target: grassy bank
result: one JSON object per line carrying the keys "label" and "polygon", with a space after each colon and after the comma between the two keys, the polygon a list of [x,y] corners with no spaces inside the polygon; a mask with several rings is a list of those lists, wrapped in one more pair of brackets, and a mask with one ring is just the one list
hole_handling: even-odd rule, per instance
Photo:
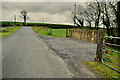
{"label": "grassy bank", "polygon": [[0,37],[3,37],[15,32],[16,31],[20,29],[22,27],[17,26],[13,27],[9,28],[11,27],[3,28],[3,30],[4,31],[0,32]]}
{"label": "grassy bank", "polygon": [[112,78],[116,80],[119,80],[120,76],[119,73],[113,70],[106,66],[101,63],[95,62],[85,62],[85,64],[87,64],[90,68],[91,70],[100,75],[104,78]]}
{"label": "grassy bank", "polygon": [[62,38],[66,37],[66,29],[51,29],[52,30],[52,34],[50,35],[50,29],[48,28],[47,28],[43,30],[41,30],[35,27],[33,27],[33,30],[41,35],[43,35],[56,37],[64,37]]}
{"label": "grassy bank", "polygon": [[[102,63],[94,62],[86,62],[84,63],[91,67],[92,71],[94,70],[94,71],[105,78],[113,78],[119,80],[120,78],[120,77],[119,73],[114,70],[113,70],[110,68],[106,66]],[[104,63],[114,68],[119,71],[120,69],[120,67],[112,63],[113,62],[119,65],[120,61],[120,60],[117,60],[119,58],[120,54],[115,52],[114,52],[104,49],[103,56],[102,56]],[[109,47],[106,48],[120,52],[120,50],[118,49],[113,48]],[[114,57],[114,58],[107,56],[105,54],[109,55]],[[116,58],[117,58],[117,59],[113,59]]]}

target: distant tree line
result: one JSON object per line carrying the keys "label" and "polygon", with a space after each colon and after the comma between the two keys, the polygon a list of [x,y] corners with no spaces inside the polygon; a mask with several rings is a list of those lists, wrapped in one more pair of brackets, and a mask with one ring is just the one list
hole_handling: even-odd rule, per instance
{"label": "distant tree line", "polygon": [[[72,25],[68,25],[60,24],[56,24],[42,23],[27,23],[29,22],[25,23],[25,26],[31,26],[32,27],[36,25],[39,27],[39,26],[44,27],[48,27],[54,29],[61,29],[70,28],[74,28],[74,26]],[[2,26],[3,27],[7,27],[10,26],[8,27],[12,26],[16,26],[14,25],[19,26],[24,26],[24,22],[8,22],[4,21],[0,23],[2,23],[1,27]]]}

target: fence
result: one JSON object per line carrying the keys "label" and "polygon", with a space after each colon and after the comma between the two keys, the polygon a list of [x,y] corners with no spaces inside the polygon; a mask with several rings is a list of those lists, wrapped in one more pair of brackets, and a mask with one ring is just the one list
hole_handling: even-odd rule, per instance
{"label": "fence", "polygon": [[[120,45],[116,44],[107,43],[105,40],[106,38],[110,39],[111,38],[115,39],[120,40],[120,37],[110,37],[108,36],[104,37],[105,33],[105,30],[97,30],[99,31],[91,30],[86,30],[74,29],[70,29],[69,32],[69,36],[73,38],[82,40],[92,42],[97,43],[97,48],[95,61],[100,62],[101,62],[105,65],[116,71],[120,73],[120,67],[119,62],[120,64],[120,57],[119,59],[120,53]],[[118,48],[119,49],[114,49],[113,45],[114,46]]]}
{"label": "fence", "polygon": [[[120,57],[119,59],[120,53],[120,45],[116,44],[107,43],[106,40],[107,39],[111,39],[109,38],[120,40],[120,37],[112,37],[106,36],[105,38],[104,36],[103,44],[101,48],[102,48],[102,59],[101,60],[103,64],[118,72],[120,73],[120,67],[119,62],[120,64]],[[116,48],[117,46],[117,50]],[[115,47],[115,48],[114,49],[114,47]]]}

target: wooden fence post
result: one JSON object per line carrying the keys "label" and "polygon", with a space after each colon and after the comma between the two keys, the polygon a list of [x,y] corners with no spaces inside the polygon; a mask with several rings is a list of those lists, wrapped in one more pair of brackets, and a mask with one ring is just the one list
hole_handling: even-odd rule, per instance
{"label": "wooden fence post", "polygon": [[66,37],[70,37],[68,35],[68,28],[66,28]]}
{"label": "wooden fence post", "polygon": [[100,62],[101,62],[102,56],[102,46],[105,33],[105,30],[99,30],[98,36],[97,47],[96,56],[95,61]]}
{"label": "wooden fence post", "polygon": [[50,33],[48,34],[52,35],[52,30],[50,26]]}
{"label": "wooden fence post", "polygon": [[73,30],[69,29],[69,37],[72,37],[72,31]]}

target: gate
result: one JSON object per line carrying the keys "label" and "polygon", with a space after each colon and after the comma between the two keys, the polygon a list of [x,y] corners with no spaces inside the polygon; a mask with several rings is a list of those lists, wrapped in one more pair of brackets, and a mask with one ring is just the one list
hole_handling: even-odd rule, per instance
{"label": "gate", "polygon": [[104,38],[102,46],[102,55],[101,62],[108,67],[120,73],[120,57],[119,59],[120,55],[120,45],[116,44],[109,43],[105,40],[110,39],[114,39],[118,41],[120,41],[120,37],[113,37],[108,36],[104,37]]}

